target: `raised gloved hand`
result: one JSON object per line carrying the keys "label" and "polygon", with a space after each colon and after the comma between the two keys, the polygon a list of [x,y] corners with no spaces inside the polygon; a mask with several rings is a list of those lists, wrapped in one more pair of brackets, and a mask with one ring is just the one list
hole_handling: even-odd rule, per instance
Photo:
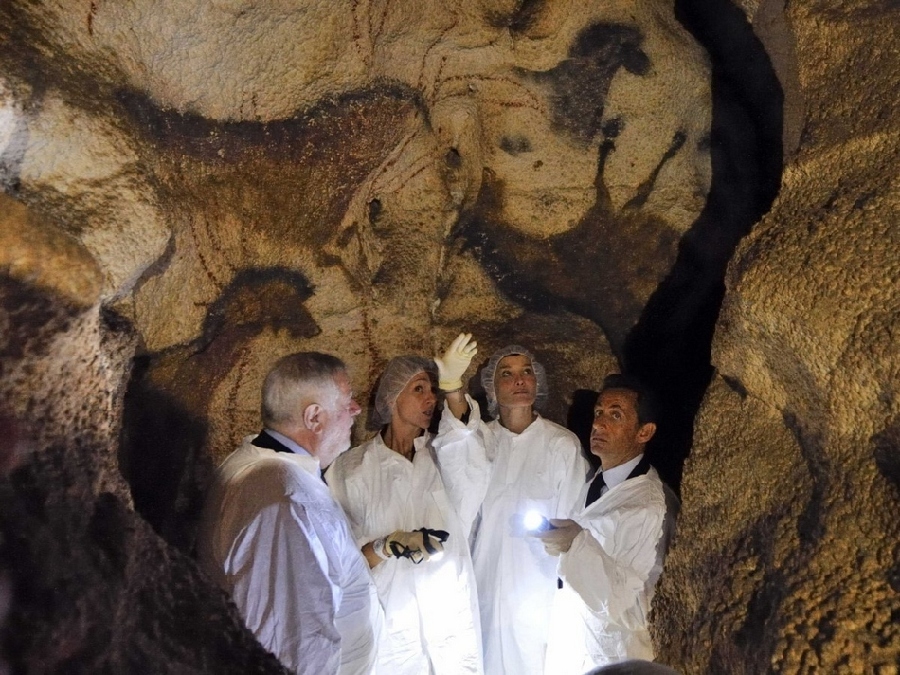
{"label": "raised gloved hand", "polygon": [[444,391],[456,391],[462,387],[462,377],[477,352],[477,342],[472,340],[472,335],[468,333],[460,333],[445,351],[443,355],[434,358],[439,374],[439,388]]}
{"label": "raised gloved hand", "polygon": [[423,528],[411,532],[405,531],[396,531],[384,539],[384,549],[395,557],[406,557],[417,565],[443,550],[443,543],[448,540],[449,535],[446,531]]}

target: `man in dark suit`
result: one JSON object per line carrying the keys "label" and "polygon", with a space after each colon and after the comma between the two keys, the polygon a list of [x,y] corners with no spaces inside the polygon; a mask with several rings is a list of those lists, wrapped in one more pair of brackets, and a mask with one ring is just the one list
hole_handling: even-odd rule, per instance
{"label": "man in dark suit", "polygon": [[656,418],[651,393],[635,378],[617,373],[605,379],[595,407],[590,444],[591,452],[601,460],[601,468],[583,489],[579,506],[571,519],[551,519],[552,528],[534,535],[542,539],[547,552],[560,557],[559,575],[564,584],[554,600],[551,636],[546,657],[557,673],[582,673],[595,667],[632,659],[653,660],[654,654],[648,629],[648,617],[655,586],[662,570],[663,558],[672,533],[678,502],[674,494],[661,480],[643,452],[656,430]]}

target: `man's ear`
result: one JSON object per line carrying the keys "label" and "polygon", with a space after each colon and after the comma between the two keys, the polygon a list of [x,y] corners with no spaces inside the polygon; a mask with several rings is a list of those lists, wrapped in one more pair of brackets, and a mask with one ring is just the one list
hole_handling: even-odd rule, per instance
{"label": "man's ear", "polygon": [[303,423],[305,428],[316,434],[320,433],[323,427],[324,421],[324,410],[320,404],[312,403],[305,408],[303,412]]}
{"label": "man's ear", "polygon": [[640,426],[636,438],[639,443],[647,443],[654,435],[656,431],[656,424],[651,421]]}

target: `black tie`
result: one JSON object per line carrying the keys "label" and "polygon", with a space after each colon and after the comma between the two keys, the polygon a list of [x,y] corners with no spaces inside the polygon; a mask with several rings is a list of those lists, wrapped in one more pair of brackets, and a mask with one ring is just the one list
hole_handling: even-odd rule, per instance
{"label": "black tie", "polygon": [[[589,488],[584,507],[588,506],[600,498],[602,489],[606,486],[602,476],[602,471],[599,469]],[[626,479],[626,480],[647,474],[651,466],[648,458],[645,454]]]}
{"label": "black tie", "polygon": [[602,475],[602,471],[598,471],[591,483],[585,501],[585,508],[600,498],[602,489],[606,486]]}

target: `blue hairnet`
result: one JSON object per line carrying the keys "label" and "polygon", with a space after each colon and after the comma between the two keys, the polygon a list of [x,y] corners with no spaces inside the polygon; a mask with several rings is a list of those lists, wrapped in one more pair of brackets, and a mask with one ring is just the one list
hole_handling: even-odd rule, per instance
{"label": "blue hairnet", "polygon": [[437,376],[437,369],[433,360],[419,356],[405,355],[392,358],[388,363],[379,380],[374,402],[374,409],[367,425],[372,429],[378,429],[391,422],[393,410],[399,395],[410,380],[417,374],[423,371]]}
{"label": "blue hairnet", "polygon": [[481,383],[486,395],[488,404],[488,412],[495,418],[499,411],[494,381],[496,369],[501,359],[511,355],[521,355],[530,359],[535,375],[537,384],[535,401],[532,407],[537,410],[541,408],[547,399],[549,394],[546,373],[543,365],[537,362],[530,351],[519,345],[510,345],[495,351],[481,373]]}

